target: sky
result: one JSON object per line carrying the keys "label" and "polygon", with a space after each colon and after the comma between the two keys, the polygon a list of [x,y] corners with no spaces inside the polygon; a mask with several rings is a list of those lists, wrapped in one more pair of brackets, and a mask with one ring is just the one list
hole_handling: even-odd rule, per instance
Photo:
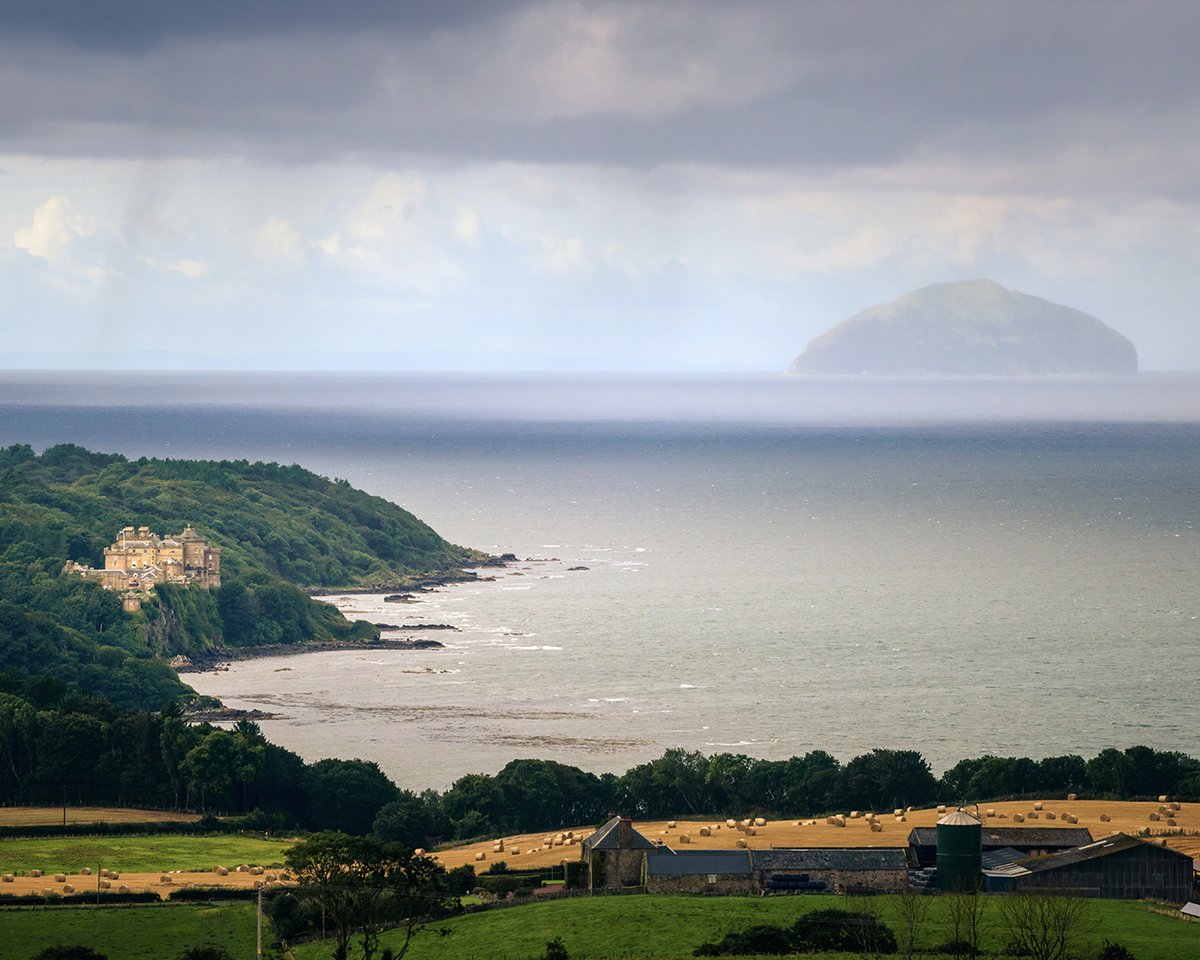
{"label": "sky", "polygon": [[394,2],[86,0],[5,0],[0,29],[0,367],[558,371],[783,371],[811,338],[854,313],[928,284],[982,277],[1095,314],[1135,342],[1144,370],[1200,370],[1200,4],[1163,2],[887,2],[670,2]]}

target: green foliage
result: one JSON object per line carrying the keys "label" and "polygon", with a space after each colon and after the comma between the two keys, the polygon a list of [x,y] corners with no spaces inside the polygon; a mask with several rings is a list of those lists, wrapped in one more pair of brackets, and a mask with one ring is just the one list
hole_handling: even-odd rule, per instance
{"label": "green foliage", "polygon": [[59,945],[45,948],[33,956],[32,960],[108,960],[105,955],[96,951],[90,947],[82,945],[69,946]]}
{"label": "green foliage", "polygon": [[548,941],[542,955],[542,960],[569,960],[569,953],[563,942],[561,937],[555,937]]}
{"label": "green foliage", "polygon": [[178,960],[234,960],[233,956],[227,949],[209,944],[186,948],[179,955]]}
{"label": "green foliage", "polygon": [[791,927],[790,934],[794,949],[799,952],[870,950],[870,954],[894,954],[898,950],[894,932],[871,913],[849,911],[836,908],[827,908],[810,912],[799,918]]}
{"label": "green foliage", "polygon": [[745,930],[727,934],[719,942],[702,944],[693,951],[693,956],[726,956],[779,955],[795,953],[795,949],[788,931],[778,926],[764,924],[750,927]]}

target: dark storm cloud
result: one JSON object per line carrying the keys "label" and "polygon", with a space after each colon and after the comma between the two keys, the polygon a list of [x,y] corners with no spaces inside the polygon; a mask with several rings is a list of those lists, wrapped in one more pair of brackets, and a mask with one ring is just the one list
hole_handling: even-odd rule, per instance
{"label": "dark storm cloud", "polygon": [[318,33],[334,34],[374,29],[418,33],[487,21],[521,4],[515,0],[403,0],[339,0],[187,0],[5,0],[1,22],[7,35],[25,39],[60,41],[79,48],[118,51],[143,51],[173,41],[228,37],[253,37]]}
{"label": "dark storm cloud", "polygon": [[329,4],[296,2],[172,4],[135,0],[106,4],[20,2],[5,7],[0,79],[12,93],[0,103],[0,133],[11,149],[65,153],[247,155],[288,161],[423,154],[453,159],[503,159],[643,166],[680,161],[745,166],[788,164],[817,167],[890,164],[929,154],[967,161],[1033,163],[1067,148],[1099,155],[1139,148],[1147,178],[1166,189],[1185,186],[1178,154],[1200,146],[1200,74],[1195,65],[1200,5],[1185,3],[831,3],[726,5],[718,3]]}

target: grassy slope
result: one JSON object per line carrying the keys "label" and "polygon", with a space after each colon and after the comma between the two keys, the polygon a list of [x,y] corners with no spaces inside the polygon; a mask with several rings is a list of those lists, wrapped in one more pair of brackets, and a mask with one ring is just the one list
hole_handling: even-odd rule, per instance
{"label": "grassy slope", "polygon": [[281,865],[290,842],[258,839],[232,835],[186,836],[160,836],[96,837],[68,837],[0,840],[0,872],[24,873],[33,868],[49,873],[62,872],[73,873],[86,865],[95,870],[99,866],[125,872],[149,872],[209,870],[215,863],[233,867],[243,863],[262,866]]}
{"label": "grassy slope", "polygon": [[253,957],[255,948],[255,906],[251,903],[210,905],[200,904],[90,908],[79,907],[11,910],[0,910],[0,960],[27,960],[45,946],[86,944],[112,960],[161,960],[177,956],[186,947],[207,944],[223,947],[237,957]]}
{"label": "grassy slope", "polygon": [[[583,898],[504,909],[436,922],[416,937],[408,960],[519,960],[540,956],[548,939],[560,935],[573,960],[615,960],[619,958],[642,958],[646,960],[685,960],[700,943],[718,939],[728,931],[762,923],[788,925],[807,910],[845,905],[838,897],[763,898],[664,896]],[[1200,955],[1200,926],[1153,914],[1141,903],[1095,901],[1092,905],[1095,924],[1089,939],[1098,946],[1105,938],[1126,943],[1137,957],[1158,960],[1193,960]],[[930,919],[918,944],[927,948],[951,938],[944,899],[932,899]],[[990,898],[983,942],[987,952],[996,954],[1006,941],[995,899]],[[315,960],[328,952],[319,943],[296,949],[296,960]],[[894,930],[899,926],[894,916],[894,898],[879,897],[875,901]],[[841,960],[848,954],[832,954]],[[396,943],[385,936],[384,944]]]}

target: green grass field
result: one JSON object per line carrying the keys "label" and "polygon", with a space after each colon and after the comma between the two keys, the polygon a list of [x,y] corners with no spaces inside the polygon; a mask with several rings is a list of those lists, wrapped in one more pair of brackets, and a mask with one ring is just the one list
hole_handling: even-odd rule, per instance
{"label": "green grass field", "polygon": [[99,866],[128,873],[174,870],[208,870],[217,864],[234,867],[242,863],[265,866],[282,864],[290,842],[232,835],[214,834],[210,835],[160,835],[117,837],[62,837],[0,840],[0,872],[23,873],[35,868],[51,873],[58,871],[74,873],[87,866],[95,870]]}
{"label": "green grass field", "polygon": [[[835,897],[758,898],[663,896],[647,895],[554,901],[475,914],[429,924],[416,938],[406,960],[528,960],[540,957],[549,938],[561,936],[572,960],[684,960],[702,942],[717,940],[727,932],[761,923],[789,925],[804,911],[845,904]],[[1088,941],[1098,947],[1105,938],[1126,944],[1140,960],[1196,960],[1200,955],[1200,926],[1151,913],[1144,903],[1093,901]],[[927,949],[952,938],[944,898],[932,899],[930,916],[917,945]],[[998,957],[1007,939],[994,898],[988,900],[982,947],[990,954]],[[328,955],[328,946],[312,944],[295,949],[296,960],[317,960]],[[873,901],[893,928],[898,930],[894,898],[880,897]],[[809,954],[805,957],[845,960],[850,954]],[[399,943],[385,936],[383,945]],[[938,955],[924,954],[926,960]]]}
{"label": "green grass field", "polygon": [[112,960],[173,960],[185,947],[208,944],[224,947],[236,957],[253,958],[255,948],[255,906],[249,903],[211,905],[203,904],[85,908],[0,909],[0,960],[27,960],[46,946],[87,944]]}

